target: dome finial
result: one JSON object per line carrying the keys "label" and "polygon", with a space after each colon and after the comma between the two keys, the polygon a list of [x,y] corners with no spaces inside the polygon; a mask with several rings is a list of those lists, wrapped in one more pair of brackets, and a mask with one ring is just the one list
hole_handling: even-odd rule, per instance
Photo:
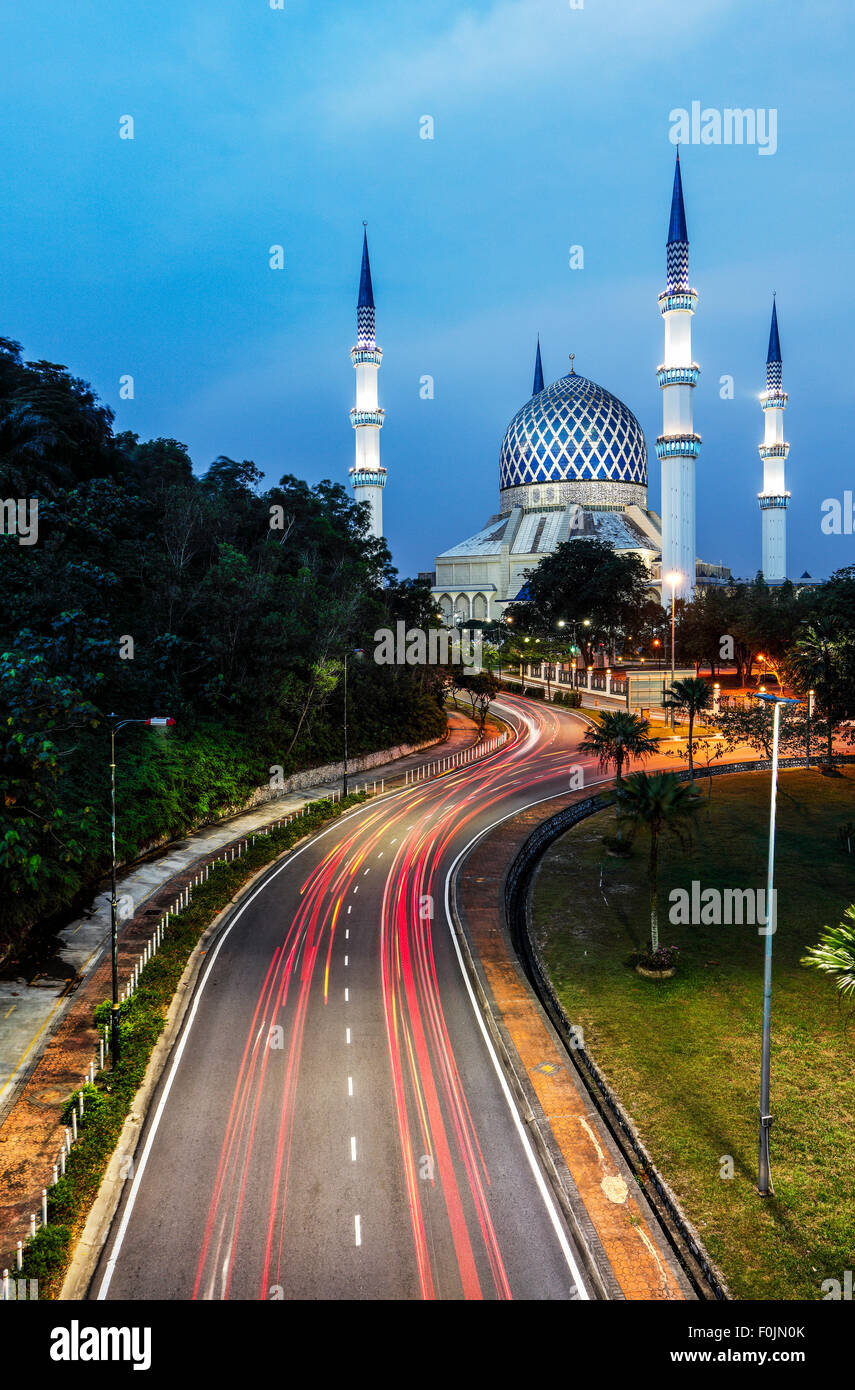
{"label": "dome finial", "polygon": [[571,365],[571,374],[575,374],[575,368],[574,364],[575,358],[575,353],[570,353],[569,358]]}

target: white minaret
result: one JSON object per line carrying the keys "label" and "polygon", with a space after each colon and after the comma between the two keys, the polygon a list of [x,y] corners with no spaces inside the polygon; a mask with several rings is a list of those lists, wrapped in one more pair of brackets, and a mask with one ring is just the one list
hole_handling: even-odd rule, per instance
{"label": "white minaret", "polygon": [[764,441],[758,448],[763,463],[763,488],[758,497],[761,513],[762,535],[762,572],[767,583],[780,582],[786,578],[786,518],[790,495],[786,488],[786,463],[790,446],[784,441],[784,412],[788,398],[782,387],[782,362],[777,319],[776,302],[773,296],[773,308],[766,368],[766,391],[760,396],[764,415]]}
{"label": "white minaret", "polygon": [[349,412],[355,432],[355,465],[349,471],[356,502],[370,502],[370,531],[375,537],[383,538],[382,500],[387,471],[380,463],[380,435],[385,413],[378,405],[378,373],[383,351],[377,347],[375,337],[375,312],[366,231],[364,236],[357,316],[357,344],[351,351],[351,360],[356,372],[356,407]]}
{"label": "white minaret", "polygon": [[701,441],[693,427],[692,395],[700,370],[691,355],[691,321],[697,301],[697,292],[689,285],[689,251],[678,150],[675,170],[667,251],[667,289],[658,297],[665,328],[664,360],[657,373],[663,401],[663,428],[655,447],[661,466],[662,565],[662,603],[668,607],[672,589],[665,576],[676,571],[682,576],[674,588],[678,597],[690,599],[696,586],[695,462]]}

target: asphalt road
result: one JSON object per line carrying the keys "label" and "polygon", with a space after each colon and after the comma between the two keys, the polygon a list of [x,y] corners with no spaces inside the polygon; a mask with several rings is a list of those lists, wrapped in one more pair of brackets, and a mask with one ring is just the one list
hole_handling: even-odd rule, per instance
{"label": "asphalt road", "polygon": [[484,829],[527,805],[568,790],[583,722],[570,713],[503,695],[500,708],[518,725],[518,737],[482,761],[352,811],[269,873],[212,947],[148,1116],[130,1177],[89,1294],[98,1299],[587,1299],[576,1251],[508,1092],[466,981],[445,907],[446,879],[456,858]]}

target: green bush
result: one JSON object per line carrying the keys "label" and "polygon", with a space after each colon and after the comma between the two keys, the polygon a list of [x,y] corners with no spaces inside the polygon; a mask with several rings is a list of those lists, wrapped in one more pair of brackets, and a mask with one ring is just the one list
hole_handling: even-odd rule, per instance
{"label": "green bush", "polygon": [[71,1238],[71,1230],[65,1226],[46,1225],[38,1229],[34,1238],[29,1241],[24,1250],[21,1270],[18,1277],[38,1279],[40,1285],[39,1294],[41,1299],[43,1289],[64,1267],[68,1257]]}

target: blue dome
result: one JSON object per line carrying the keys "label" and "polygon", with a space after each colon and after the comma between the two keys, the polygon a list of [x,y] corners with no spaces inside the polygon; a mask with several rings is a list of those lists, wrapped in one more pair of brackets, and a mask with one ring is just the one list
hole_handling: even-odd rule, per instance
{"label": "blue dome", "polygon": [[647,452],[643,433],[635,416],[619,399],[595,383],[573,371],[534,396],[515,414],[505,433],[500,452],[500,489],[535,483],[565,481],[630,483],[647,486]]}

